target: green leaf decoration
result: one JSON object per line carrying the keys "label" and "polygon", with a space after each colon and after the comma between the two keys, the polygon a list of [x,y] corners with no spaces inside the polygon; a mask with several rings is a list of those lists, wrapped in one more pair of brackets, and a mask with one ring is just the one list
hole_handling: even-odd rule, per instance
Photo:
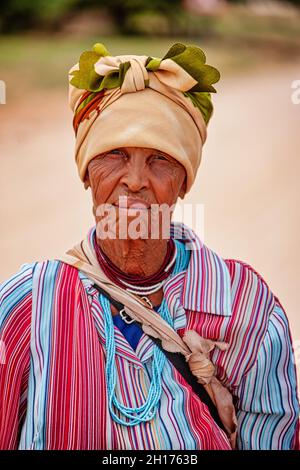
{"label": "green leaf decoration", "polygon": [[110,55],[105,46],[101,43],[96,43],[93,47],[93,51],[99,55],[100,57],[102,56],[104,57]]}
{"label": "green leaf decoration", "polygon": [[119,79],[119,71],[112,71],[104,77],[103,76],[99,90],[100,91],[106,89],[111,89],[119,87],[120,80]]}
{"label": "green leaf decoration", "polygon": [[203,116],[204,120],[206,124],[207,125],[211,117],[213,110],[213,106],[210,93],[202,92],[185,92],[184,95],[188,97],[193,102],[194,106],[198,108],[201,112]]}
{"label": "green leaf decoration", "polygon": [[[165,55],[162,60],[175,57],[181,55],[186,50],[187,46],[181,43],[174,43],[169,50]],[[202,61],[205,62],[206,58],[206,57],[203,51],[202,50],[203,56],[203,57]]]}
{"label": "green leaf decoration", "polygon": [[163,60],[169,58],[173,60],[195,79],[198,83],[193,87],[192,91],[197,92],[216,92],[216,91],[212,84],[217,82],[220,78],[220,74],[217,69],[209,65],[205,64],[206,60],[206,57],[203,51],[197,46],[186,46],[180,43],[175,43],[170,49],[164,57]]}
{"label": "green leaf decoration", "polygon": [[127,62],[121,63],[119,67],[119,86],[121,87],[123,83],[126,73],[130,67],[130,63],[128,60]]}
{"label": "green leaf decoration", "polygon": [[[181,43],[175,43],[169,50],[162,59],[150,57],[147,58],[145,66],[148,71],[153,72],[159,69],[161,61],[169,58],[175,62],[197,81],[197,85],[183,94],[199,109],[203,116],[207,125],[213,112],[210,92],[217,92],[213,86],[220,78],[220,72],[215,68],[206,64],[206,57],[204,52],[197,46],[187,46]],[[93,51],[84,51],[81,55],[79,61],[79,69],[71,73],[72,77],[71,84],[77,88],[86,90],[93,93],[82,102],[76,112],[78,112],[92,100],[97,92],[106,89],[113,89],[122,86],[126,74],[131,65],[129,61],[121,63],[118,70],[109,73],[104,77],[99,75],[95,72],[94,65],[100,58],[110,55],[104,45],[100,43],[96,43],[93,47]],[[145,80],[145,86],[149,86],[149,80]]]}
{"label": "green leaf decoration", "polygon": [[100,91],[104,89],[111,89],[119,87],[121,87],[123,83],[125,75],[127,71],[130,67],[130,62],[125,62],[120,64],[119,69],[120,70],[110,72],[107,76],[103,77],[101,83],[99,90]]}
{"label": "green leaf decoration", "polygon": [[93,47],[93,51],[84,51],[81,55],[79,61],[79,70],[72,72],[73,77],[71,80],[71,84],[76,87],[80,89],[84,89],[90,91],[99,91],[101,86],[102,78],[95,72],[94,68],[94,64],[102,57],[109,55],[108,51],[104,45],[100,43],[96,43]]}
{"label": "green leaf decoration", "polygon": [[79,62],[79,69],[72,72],[73,77],[71,80],[71,84],[76,87],[80,89],[84,89],[90,91],[97,91],[100,85],[99,81],[100,77],[94,70],[94,64],[98,61],[100,56],[96,52],[92,51],[86,51],[81,54]]}
{"label": "green leaf decoration", "polygon": [[162,59],[148,57],[148,58],[145,65],[147,70],[152,72],[157,71],[159,67],[162,60]]}

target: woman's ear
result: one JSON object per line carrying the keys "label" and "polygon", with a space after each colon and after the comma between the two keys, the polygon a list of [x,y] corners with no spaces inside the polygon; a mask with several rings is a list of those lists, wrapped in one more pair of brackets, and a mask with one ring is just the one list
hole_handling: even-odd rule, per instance
{"label": "woman's ear", "polygon": [[186,176],[182,185],[179,193],[179,197],[182,199],[184,199],[186,191],[186,187],[187,179]]}

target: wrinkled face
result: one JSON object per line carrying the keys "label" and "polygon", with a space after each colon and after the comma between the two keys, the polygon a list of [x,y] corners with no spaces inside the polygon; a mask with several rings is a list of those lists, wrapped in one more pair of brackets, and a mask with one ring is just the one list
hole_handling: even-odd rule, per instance
{"label": "wrinkled face", "polygon": [[127,215],[133,216],[133,209],[139,209],[139,215],[143,210],[145,215],[149,216],[152,207],[159,205],[173,206],[179,197],[184,198],[186,183],[186,170],[179,162],[168,155],[154,149],[131,147],[127,147],[112,150],[104,153],[89,162],[86,182],[90,185],[93,197],[94,213],[97,214],[100,205],[111,205],[119,211],[127,211]]}

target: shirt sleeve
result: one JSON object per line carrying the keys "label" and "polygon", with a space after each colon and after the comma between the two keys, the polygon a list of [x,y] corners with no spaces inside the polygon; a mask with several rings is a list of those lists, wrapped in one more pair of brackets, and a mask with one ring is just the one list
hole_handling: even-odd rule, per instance
{"label": "shirt sleeve", "polygon": [[22,266],[19,272],[0,286],[0,450],[11,450],[17,448],[21,423],[26,411],[28,377],[30,364],[30,329],[32,306],[32,279],[33,265],[26,264]]}
{"label": "shirt sleeve", "polygon": [[238,448],[244,450],[287,450],[296,448],[298,436],[299,405],[297,395],[297,383],[295,363],[288,321],[285,312],[275,296],[275,306],[270,316],[266,333],[258,352],[257,360],[241,381],[236,394],[238,398],[236,405],[238,422]]}

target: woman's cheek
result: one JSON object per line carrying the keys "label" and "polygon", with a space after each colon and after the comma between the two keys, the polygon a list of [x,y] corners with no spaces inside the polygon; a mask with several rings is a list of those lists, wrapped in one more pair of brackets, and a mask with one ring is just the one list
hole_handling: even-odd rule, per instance
{"label": "woman's cheek", "polygon": [[166,204],[170,206],[174,203],[173,192],[170,191],[169,187],[165,186],[165,187],[159,189],[159,192],[156,192],[156,199],[160,205],[162,204]]}
{"label": "woman's cheek", "polygon": [[91,181],[91,188],[93,200],[95,206],[99,205],[103,199],[105,192],[105,180],[99,172],[98,171],[94,173],[90,179]]}
{"label": "woman's cheek", "polygon": [[109,174],[105,173],[101,173],[101,175],[98,175],[97,181],[95,187],[95,200],[98,205],[106,203],[106,202],[109,197],[113,192],[118,185],[121,175],[117,172],[110,172]]}
{"label": "woman's cheek", "polygon": [[156,199],[159,204],[167,203],[167,204],[171,205],[175,202],[177,198],[178,188],[177,189],[178,183],[177,178],[174,178],[174,175],[170,172],[163,171],[160,175],[153,178],[153,182],[152,186],[155,192]]}

